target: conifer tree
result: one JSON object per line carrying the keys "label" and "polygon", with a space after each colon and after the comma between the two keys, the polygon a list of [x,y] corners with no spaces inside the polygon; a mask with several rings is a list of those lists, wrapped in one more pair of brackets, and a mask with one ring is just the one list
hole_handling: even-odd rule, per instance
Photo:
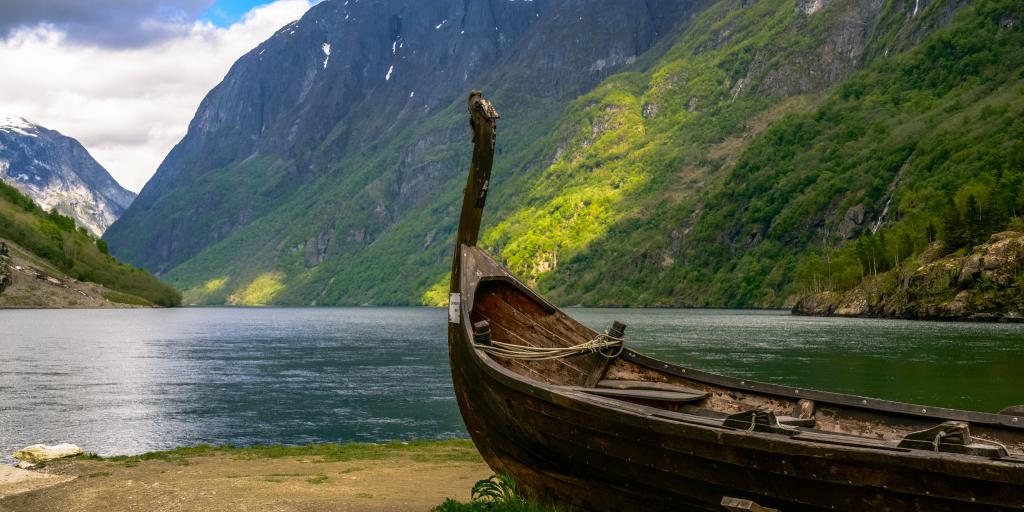
{"label": "conifer tree", "polygon": [[983,229],[979,205],[974,195],[970,194],[967,199],[965,207],[963,222],[965,242],[969,245],[973,245],[979,243],[983,235]]}
{"label": "conifer tree", "polygon": [[951,252],[959,248],[964,245],[964,230],[959,209],[952,195],[947,198],[946,208],[943,214],[942,222],[943,232],[943,239],[946,245],[946,251]]}

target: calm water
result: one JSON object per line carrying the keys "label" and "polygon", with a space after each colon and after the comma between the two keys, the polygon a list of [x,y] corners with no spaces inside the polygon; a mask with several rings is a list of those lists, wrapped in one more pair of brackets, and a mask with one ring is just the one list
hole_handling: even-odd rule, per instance
{"label": "calm water", "polygon": [[[135,453],[203,442],[219,444],[338,442],[466,436],[448,381],[444,310],[407,308],[322,308],[318,309],[192,309],[63,311],[0,311],[0,457],[7,458],[13,450],[31,443],[69,441],[101,454]],[[1024,402],[1024,326],[791,317],[783,312],[691,310],[575,310],[571,313],[592,327],[604,329],[616,318],[628,323],[627,341],[654,357],[746,378],[934,405],[992,411]]]}

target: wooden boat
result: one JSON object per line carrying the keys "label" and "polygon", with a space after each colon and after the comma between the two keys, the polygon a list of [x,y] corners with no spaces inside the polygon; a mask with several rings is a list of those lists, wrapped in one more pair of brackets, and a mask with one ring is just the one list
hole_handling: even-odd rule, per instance
{"label": "wooden boat", "polygon": [[618,323],[603,335],[572,319],[516,278],[475,245],[489,185],[497,112],[476,92],[468,102],[475,144],[453,260],[449,314],[449,351],[455,392],[467,429],[487,463],[497,472],[509,472],[527,494],[577,510],[725,510],[973,511],[1024,510],[1024,408],[1018,407],[996,414],[943,409],[742,380],[659,361],[618,345],[625,327]]}

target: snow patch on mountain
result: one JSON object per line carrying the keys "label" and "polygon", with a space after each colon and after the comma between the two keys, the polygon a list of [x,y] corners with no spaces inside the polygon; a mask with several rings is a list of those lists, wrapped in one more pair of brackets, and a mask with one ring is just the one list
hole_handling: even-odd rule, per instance
{"label": "snow patch on mountain", "polygon": [[0,116],[0,131],[4,131],[32,137],[37,137],[34,129],[35,125],[32,123],[21,117],[15,116]]}

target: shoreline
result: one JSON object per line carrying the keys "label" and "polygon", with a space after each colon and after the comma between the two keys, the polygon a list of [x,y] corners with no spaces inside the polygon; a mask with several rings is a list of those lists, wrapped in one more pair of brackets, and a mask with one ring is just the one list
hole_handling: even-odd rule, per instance
{"label": "shoreline", "polygon": [[57,509],[72,512],[115,512],[131,510],[285,510],[429,510],[449,499],[468,501],[472,484],[493,474],[469,439],[454,439],[438,441],[395,441],[383,444],[353,443],[348,444],[262,445],[247,447],[200,445],[140,454],[103,457],[90,453],[44,463],[28,471],[5,466],[0,472],[0,512],[47,510]]}

